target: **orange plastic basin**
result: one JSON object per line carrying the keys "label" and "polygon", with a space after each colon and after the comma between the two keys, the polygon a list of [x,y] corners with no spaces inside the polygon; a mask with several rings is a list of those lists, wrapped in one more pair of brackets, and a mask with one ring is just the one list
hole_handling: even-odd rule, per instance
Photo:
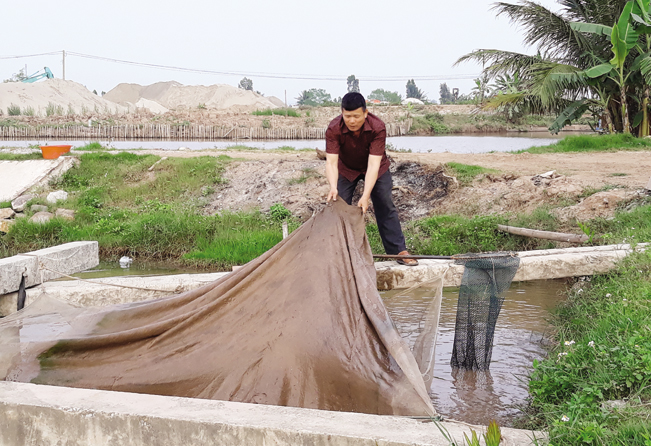
{"label": "orange plastic basin", "polygon": [[72,146],[70,145],[54,145],[52,146],[40,146],[42,153],[44,159],[57,159],[61,155],[69,152]]}

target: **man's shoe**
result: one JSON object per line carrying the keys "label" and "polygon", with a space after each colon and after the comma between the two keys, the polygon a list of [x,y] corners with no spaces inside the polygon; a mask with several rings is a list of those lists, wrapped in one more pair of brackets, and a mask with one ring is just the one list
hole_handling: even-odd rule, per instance
{"label": "man's shoe", "polygon": [[[416,266],[420,263],[415,259],[397,259],[397,263],[408,266]],[[410,255],[409,252],[405,250],[397,254],[400,255]]]}

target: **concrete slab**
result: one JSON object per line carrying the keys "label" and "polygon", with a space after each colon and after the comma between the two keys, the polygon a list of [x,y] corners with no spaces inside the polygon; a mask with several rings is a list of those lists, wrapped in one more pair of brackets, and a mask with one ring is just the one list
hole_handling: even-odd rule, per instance
{"label": "concrete slab", "polygon": [[62,274],[71,274],[89,269],[99,264],[98,242],[94,241],[84,241],[82,242],[72,242],[7,258],[0,259],[0,296],[18,290],[22,275],[26,273],[26,286],[31,287],[56,278],[62,277]]}
{"label": "concrete slab", "polygon": [[74,157],[61,157],[55,160],[0,161],[0,201],[11,201],[32,187],[46,184],[52,176],[59,175],[74,165],[76,160]]}
{"label": "concrete slab", "polygon": [[[244,446],[320,445],[325,446],[446,446],[450,445],[436,425],[402,417],[384,416],[207,400],[58,387],[0,381],[0,446],[11,446],[60,444],[68,446],[105,445],[118,446],[175,445],[211,446],[215,445]],[[533,432],[506,428],[502,428],[501,446],[528,446],[533,444]],[[463,433],[470,433],[471,426],[464,423],[443,422],[439,423],[459,444],[463,444]],[[472,426],[479,433],[483,431],[482,427]]]}
{"label": "concrete slab", "polygon": [[[92,281],[63,281],[49,282],[27,290],[26,305],[28,305],[36,299],[43,293],[76,306],[104,306],[143,301],[191,290],[214,281],[230,273],[223,272],[219,273],[195,274],[185,274],[166,276],[150,276],[146,277],[134,276],[115,277],[99,279],[92,279]],[[0,316],[6,316],[16,311],[17,305],[17,293],[13,292],[0,297]]]}
{"label": "concrete slab", "polygon": [[[604,273],[614,268],[617,262],[633,251],[632,246],[628,244],[588,247],[527,251],[518,253],[520,260],[520,265],[513,281],[542,280],[594,275]],[[399,265],[394,262],[376,262],[378,290],[388,290],[396,288],[407,288],[444,275],[444,286],[459,286],[463,273],[463,266],[448,260],[419,260],[419,266],[413,267]],[[648,244],[637,244],[635,249],[643,250]]]}

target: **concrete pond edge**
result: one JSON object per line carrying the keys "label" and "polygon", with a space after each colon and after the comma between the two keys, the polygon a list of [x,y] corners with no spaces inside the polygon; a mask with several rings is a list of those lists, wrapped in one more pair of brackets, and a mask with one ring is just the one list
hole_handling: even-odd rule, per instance
{"label": "concrete pond edge", "polygon": [[[471,428],[480,433],[486,432],[483,427],[450,421],[435,423],[412,419],[407,417],[385,416],[232,402],[61,387],[11,382],[0,382],[0,446],[63,444],[70,446],[102,445],[121,446],[162,445],[171,446],[182,445],[211,446],[216,444],[281,446],[286,445],[373,446],[446,446],[450,444],[441,430],[445,431],[460,444],[463,444],[463,433],[470,435]],[[532,440],[544,438],[541,433],[502,427],[502,446],[527,446],[537,444]]]}

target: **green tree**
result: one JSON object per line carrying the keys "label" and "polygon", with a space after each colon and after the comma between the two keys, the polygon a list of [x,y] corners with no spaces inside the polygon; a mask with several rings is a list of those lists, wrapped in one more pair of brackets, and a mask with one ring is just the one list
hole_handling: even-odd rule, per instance
{"label": "green tree", "polygon": [[440,86],[439,96],[440,96],[439,100],[441,104],[451,104],[455,102],[455,99],[452,93],[447,85],[447,83],[441,83]]}
{"label": "green tree", "polygon": [[390,91],[382,89],[373,90],[368,96],[368,99],[373,99],[394,104],[401,103],[402,99],[401,95],[397,92]]}
{"label": "green tree", "polygon": [[424,92],[417,87],[415,81],[412,79],[407,81],[406,88],[406,97],[409,98],[413,98],[425,101],[426,99]]}
{"label": "green tree", "polygon": [[253,91],[253,82],[250,78],[245,77],[239,82],[238,87],[239,88],[246,90]]}
{"label": "green tree", "polygon": [[355,92],[359,93],[360,91],[359,85],[359,81],[360,80],[356,79],[355,75],[349,75],[347,79],[347,91],[350,92]]}
{"label": "green tree", "polygon": [[20,69],[18,73],[14,73],[10,78],[6,79],[3,81],[4,83],[13,82],[22,82],[25,78],[26,80],[27,76],[24,69]]}
{"label": "green tree", "polygon": [[530,0],[521,0],[519,4],[497,3],[494,7],[498,15],[504,15],[524,30],[524,43],[537,49],[537,54],[531,55],[491,49],[480,49],[461,57],[457,62],[471,61],[488,64],[482,74],[493,80],[500,75],[520,75],[521,87],[518,91],[495,96],[485,104],[493,107],[508,104],[518,104],[529,113],[556,113],[559,117],[549,130],[556,131],[589,111],[595,116],[603,117],[610,129],[627,132],[632,127],[638,127],[640,135],[648,134],[648,94],[651,69],[649,38],[647,34],[651,29],[648,0],[636,0],[628,2],[621,0],[589,0],[571,1],[559,0],[560,9],[554,12]]}
{"label": "green tree", "polygon": [[302,91],[297,98],[297,105],[310,106],[318,106],[329,105],[333,102],[330,94],[323,89],[312,88],[312,89]]}

